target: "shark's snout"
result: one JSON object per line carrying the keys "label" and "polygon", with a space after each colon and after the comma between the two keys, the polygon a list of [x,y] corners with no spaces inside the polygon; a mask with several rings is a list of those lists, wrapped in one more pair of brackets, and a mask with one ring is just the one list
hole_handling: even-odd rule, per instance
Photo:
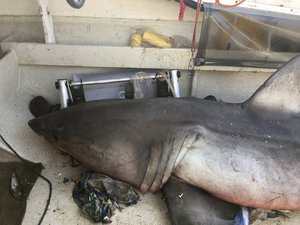
{"label": "shark's snout", "polygon": [[38,124],[37,119],[33,119],[29,121],[28,124],[29,126],[34,132],[39,133],[40,130],[41,132],[41,127],[39,123]]}
{"label": "shark's snout", "polygon": [[28,122],[29,127],[36,133],[42,136],[48,140],[51,140],[51,136],[53,136],[53,132],[51,127],[47,126],[46,125],[44,121],[40,121],[37,117],[36,119],[33,119]]}

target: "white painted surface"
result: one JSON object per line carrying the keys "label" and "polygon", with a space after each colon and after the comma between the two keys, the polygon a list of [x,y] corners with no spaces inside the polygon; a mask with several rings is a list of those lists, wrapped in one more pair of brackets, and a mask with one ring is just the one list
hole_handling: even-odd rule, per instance
{"label": "white painted surface", "polygon": [[[158,20],[174,20],[178,21],[179,9],[179,3],[172,0],[150,0],[152,1],[144,0],[113,0],[115,1],[107,0],[87,0],[84,6],[79,10],[70,7],[65,0],[50,0],[50,9],[52,12],[53,16],[80,17],[88,17],[109,18],[136,19],[145,20],[149,19]],[[0,7],[0,15],[38,15],[38,5],[36,1],[30,0],[2,0]],[[188,8],[187,9],[184,20],[187,21],[194,21],[194,16],[195,10]]]}
{"label": "white painted surface", "polygon": [[[0,97],[0,102],[5,102],[6,100],[6,95],[10,95],[14,93],[19,87],[19,68],[18,61],[17,57],[14,52],[10,51],[12,52],[7,53],[0,61],[0,88],[1,92]],[[0,114],[3,109],[0,104],[1,109]],[[3,118],[2,115],[0,118]]]}
{"label": "white painted surface", "polygon": [[[166,36],[175,38],[175,42],[178,42],[178,37],[186,39],[183,43],[191,43],[191,39],[193,30],[193,22],[181,21],[183,22],[173,21],[143,20],[133,19],[120,19],[98,18],[68,17],[59,16],[53,18],[54,24],[54,30],[56,43],[61,44],[88,45],[113,46],[129,46],[131,36],[137,29],[150,30]],[[24,42],[37,42],[44,43],[44,36],[42,20],[39,16],[20,16],[16,17],[12,16],[0,16],[0,28],[1,26],[0,40],[9,36],[10,36],[9,41]]]}
{"label": "white painted surface", "polygon": [[[87,0],[84,6],[80,10],[71,8],[65,0],[50,0],[50,8],[53,13],[53,16],[64,16],[87,17],[121,18],[130,18],[162,20],[178,20],[179,4],[173,0],[150,0],[152,1],[144,0],[113,0],[115,1],[107,0]],[[0,6],[0,15],[37,15],[38,11],[38,5],[36,1],[28,0],[2,0],[2,4]],[[267,4],[282,7],[282,6],[294,9],[300,9],[300,2],[297,0],[247,0],[246,2],[250,3]],[[187,8],[184,21],[194,21],[194,10]]]}
{"label": "white painted surface", "polygon": [[[174,37],[179,35],[191,40],[193,29],[195,10],[188,8],[186,12],[184,21],[179,21],[178,18],[180,8],[178,2],[165,0],[156,0],[152,1],[144,0],[127,0],[129,1],[117,0],[113,1],[107,0],[87,0],[84,6],[79,10],[70,7],[65,0],[51,0],[48,7],[53,19],[53,26],[55,37],[57,43],[95,45],[118,46],[128,46],[131,35],[139,28],[148,29],[164,35]],[[42,19],[38,5],[36,1],[28,0],[10,0],[3,0],[0,5],[0,24],[1,28],[0,39],[13,36],[9,39],[15,41],[44,42],[42,38],[43,34]]]}
{"label": "white painted surface", "polygon": [[166,21],[164,20],[155,20],[149,19],[145,20],[133,19],[122,19],[100,18],[64,17],[59,16],[54,18],[55,27],[54,27],[57,43],[64,44],[96,45],[113,46],[129,46],[131,36],[137,29],[146,30],[150,30],[169,37],[183,37],[189,40],[191,40],[193,29],[193,22],[184,21],[180,22],[173,20]]}
{"label": "white painted surface", "polygon": [[[282,13],[298,15],[300,15],[300,5],[299,1],[295,0],[247,0],[236,6],[250,9],[254,9]],[[220,3],[226,5],[233,5],[240,1],[230,0],[220,0]],[[216,0],[203,0],[203,2],[207,3],[211,3],[214,4]],[[192,0],[196,2],[198,1],[196,0]]]}
{"label": "white painted surface", "polygon": [[190,49],[176,49],[172,48],[164,49],[159,48],[123,47],[93,46],[55,45],[56,44],[51,45],[27,43],[2,43],[1,46],[4,52],[6,52],[12,49],[16,52],[20,64],[25,65],[48,65],[71,66],[94,67],[104,67],[111,68],[115,67],[120,68],[142,68],[165,69],[187,69],[189,61],[191,57],[191,53]]}
{"label": "white painted surface", "polygon": [[264,72],[245,72],[205,71],[198,71],[194,77],[192,91],[192,96],[194,97],[203,98],[209,95],[213,95],[219,100],[227,102],[232,102],[239,103],[247,100],[257,89],[272,73],[270,72],[262,73]]}

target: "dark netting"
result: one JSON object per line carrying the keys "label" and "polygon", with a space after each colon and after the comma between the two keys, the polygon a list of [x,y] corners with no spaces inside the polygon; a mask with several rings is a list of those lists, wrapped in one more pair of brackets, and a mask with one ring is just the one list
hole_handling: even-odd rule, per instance
{"label": "dark netting", "polygon": [[75,202],[82,211],[84,215],[91,219],[95,223],[109,223],[111,222],[110,218],[113,214],[115,209],[122,209],[121,205],[128,206],[132,204],[136,204],[139,199],[139,194],[129,185],[120,181],[115,180],[107,176],[100,174],[96,173],[86,172],[81,175],[81,178],[76,184],[73,191],[73,198]]}

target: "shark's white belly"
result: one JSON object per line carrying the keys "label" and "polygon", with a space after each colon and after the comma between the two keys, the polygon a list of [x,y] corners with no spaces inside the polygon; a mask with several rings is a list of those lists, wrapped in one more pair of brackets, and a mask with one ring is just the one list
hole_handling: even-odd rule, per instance
{"label": "shark's white belly", "polygon": [[299,146],[283,143],[276,141],[271,138],[262,139],[247,137],[232,134],[218,134],[202,129],[202,133],[201,138],[197,140],[189,150],[174,172],[174,174],[190,183],[202,188],[222,199],[239,204],[260,208],[285,209],[300,209],[300,150]]}

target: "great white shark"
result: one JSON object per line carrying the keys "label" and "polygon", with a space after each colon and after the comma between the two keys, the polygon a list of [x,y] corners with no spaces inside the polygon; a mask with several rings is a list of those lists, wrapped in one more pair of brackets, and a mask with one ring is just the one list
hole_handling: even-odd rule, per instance
{"label": "great white shark", "polygon": [[278,210],[300,210],[300,56],[296,56],[276,71],[246,102],[238,104],[210,101],[194,98],[160,98],[136,100],[103,100],[83,103],[42,116],[29,121],[29,126],[38,134],[43,136],[61,150],[69,154],[94,171],[105,174],[119,180],[129,183],[144,193],[148,191],[155,192],[161,189],[171,177],[177,177],[186,183],[204,190],[218,198],[234,204],[258,208]]}

